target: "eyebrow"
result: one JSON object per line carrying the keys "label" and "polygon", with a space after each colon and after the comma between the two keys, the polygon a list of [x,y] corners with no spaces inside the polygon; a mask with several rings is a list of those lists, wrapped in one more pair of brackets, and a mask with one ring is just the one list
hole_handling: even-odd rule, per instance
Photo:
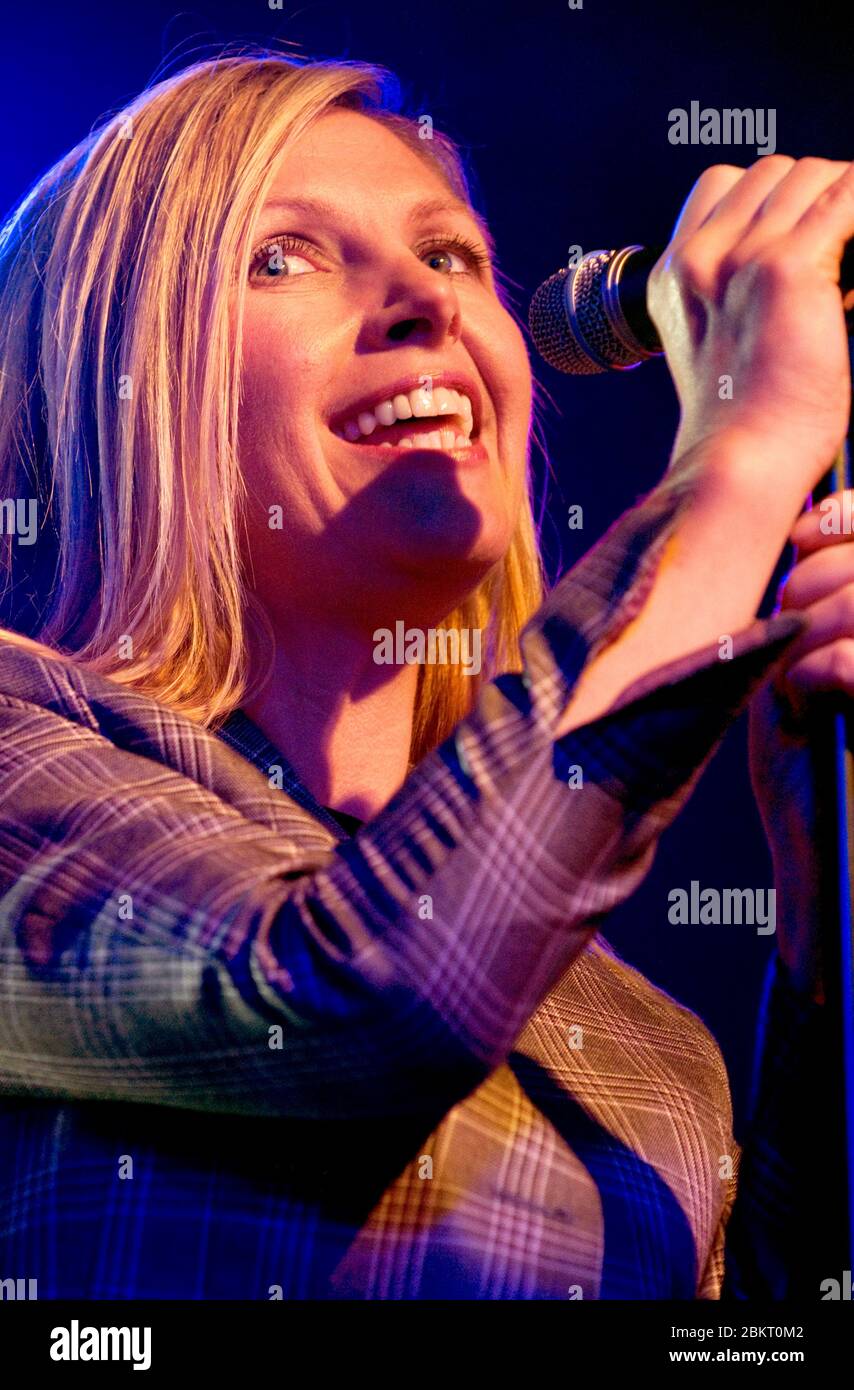
{"label": "eyebrow", "polygon": [[[458,197],[441,196],[420,200],[408,210],[406,221],[411,224],[426,220],[438,213],[453,213],[466,216],[475,223],[493,259],[495,258],[495,242],[484,218],[470,205]],[[320,215],[333,219],[339,217],[349,220],[345,210],[322,198],[281,197],[268,199],[262,210],[262,214],[277,209],[283,209]]]}

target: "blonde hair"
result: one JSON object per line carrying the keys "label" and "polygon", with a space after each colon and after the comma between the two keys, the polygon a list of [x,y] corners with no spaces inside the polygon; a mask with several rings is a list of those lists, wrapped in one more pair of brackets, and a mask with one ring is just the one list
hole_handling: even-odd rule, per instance
{"label": "blonde hair", "polygon": [[[0,638],[79,664],[161,701],[206,727],[215,728],[248,696],[247,618],[265,622],[244,582],[237,541],[243,485],[237,446],[240,374],[233,347],[240,334],[251,228],[284,147],[331,107],[346,106],[385,123],[421,157],[430,160],[456,194],[472,204],[462,160],[454,144],[437,130],[424,142],[417,122],[396,112],[396,80],[383,68],[347,61],[300,62],[265,50],[240,51],[197,63],[151,87],[80,143],[39,181],[0,231],[0,497],[37,503],[38,534],[34,544],[18,544],[4,527]],[[502,670],[520,668],[518,633],[542,600],[543,583],[529,486],[508,554],[443,625],[483,630],[486,655],[480,678],[467,677],[459,665],[422,667],[410,759],[414,762],[444,738],[469,710],[480,683]],[[239,285],[234,324],[230,308],[237,276]]]}

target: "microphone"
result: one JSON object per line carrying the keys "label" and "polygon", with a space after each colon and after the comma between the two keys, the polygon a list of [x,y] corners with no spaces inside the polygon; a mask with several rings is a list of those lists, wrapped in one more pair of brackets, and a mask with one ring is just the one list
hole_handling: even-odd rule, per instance
{"label": "microphone", "polygon": [[[597,374],[608,370],[629,371],[650,358],[663,355],[661,342],[647,309],[646,295],[649,273],[666,248],[633,245],[617,250],[596,250],[583,255],[577,266],[562,267],[538,288],[530,303],[528,321],[535,347],[546,362],[561,372],[577,375]],[[854,285],[854,240],[846,245],[841,267],[841,290],[845,295]],[[846,321],[852,327],[850,310]]]}

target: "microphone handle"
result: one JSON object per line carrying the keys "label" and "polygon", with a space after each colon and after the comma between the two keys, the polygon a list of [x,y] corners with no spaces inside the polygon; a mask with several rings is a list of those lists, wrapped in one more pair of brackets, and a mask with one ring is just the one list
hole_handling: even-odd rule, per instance
{"label": "microphone handle", "polygon": [[[618,296],[620,309],[630,331],[646,351],[657,354],[661,354],[662,348],[657,331],[648,313],[646,296],[649,273],[664,252],[665,246],[644,247],[632,252],[625,261],[618,280]],[[847,242],[842,258],[840,273],[840,288],[843,296],[854,289],[854,240]],[[854,331],[854,306],[846,312],[846,321],[849,331]]]}

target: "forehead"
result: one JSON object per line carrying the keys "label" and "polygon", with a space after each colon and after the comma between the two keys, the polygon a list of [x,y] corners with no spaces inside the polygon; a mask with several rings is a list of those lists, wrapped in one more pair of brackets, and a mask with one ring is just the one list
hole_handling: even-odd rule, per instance
{"label": "forehead", "polygon": [[334,110],[324,114],[290,144],[279,159],[264,209],[286,202],[308,204],[329,215],[337,211],[356,218],[360,212],[393,216],[409,213],[414,207],[427,214],[445,209],[481,225],[480,217],[456,196],[427,157],[420,156],[380,122],[350,110]]}
{"label": "forehead", "polygon": [[319,178],[332,171],[338,176],[369,180],[384,172],[439,188],[445,188],[444,180],[425,158],[421,158],[389,129],[378,121],[354,111],[332,109],[316,120],[292,142],[279,160],[276,177],[290,181],[297,177],[305,179]]}

